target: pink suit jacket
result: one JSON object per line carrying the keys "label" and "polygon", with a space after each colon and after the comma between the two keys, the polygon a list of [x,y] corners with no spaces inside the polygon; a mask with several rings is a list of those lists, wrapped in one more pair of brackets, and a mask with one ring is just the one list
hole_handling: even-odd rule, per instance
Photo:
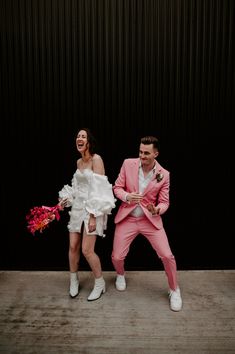
{"label": "pink suit jacket", "polygon": [[[158,229],[163,228],[163,225],[161,215],[168,209],[169,205],[169,197],[170,177],[169,171],[165,170],[156,160],[156,165],[155,172],[151,180],[146,188],[143,193],[143,198],[140,204],[146,216],[154,226]],[[127,217],[136,206],[136,203],[128,203],[126,200],[126,194],[133,192],[139,192],[139,179],[138,175],[140,163],[140,158],[127,158],[123,163],[119,174],[114,184],[113,189],[115,196],[122,201],[114,220],[115,223],[119,223]],[[153,215],[148,211],[146,207],[149,203],[153,203],[155,206],[160,208],[160,212],[159,215]],[[157,182],[156,176],[161,173],[163,177],[161,181]]]}

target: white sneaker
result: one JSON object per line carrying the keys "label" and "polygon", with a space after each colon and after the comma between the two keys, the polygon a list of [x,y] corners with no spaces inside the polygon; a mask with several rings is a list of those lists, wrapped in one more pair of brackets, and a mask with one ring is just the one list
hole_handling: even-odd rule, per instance
{"label": "white sneaker", "polygon": [[182,308],[182,300],[180,290],[178,287],[175,291],[174,291],[170,289],[169,292],[170,307],[172,311],[180,311]]}
{"label": "white sneaker", "polygon": [[124,291],[126,289],[126,285],[125,276],[123,275],[117,275],[115,285],[116,285],[116,289],[120,291]]}

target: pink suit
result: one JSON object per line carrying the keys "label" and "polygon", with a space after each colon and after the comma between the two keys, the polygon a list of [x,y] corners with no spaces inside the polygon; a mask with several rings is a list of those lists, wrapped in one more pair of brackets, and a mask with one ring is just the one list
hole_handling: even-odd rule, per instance
{"label": "pink suit", "polygon": [[[136,208],[136,203],[128,203],[126,200],[126,194],[133,192],[139,192],[139,179],[138,175],[140,162],[140,158],[131,158],[124,161],[117,179],[114,184],[113,189],[115,196],[122,201],[114,220],[116,224],[113,245],[112,258],[112,262],[117,274],[123,275],[125,273],[124,264],[125,259],[129,251],[132,242],[139,233],[146,237],[161,260],[162,260],[167,277],[170,289],[174,290],[178,287],[177,280],[177,272],[175,258],[171,251],[163,225],[161,215],[166,212],[169,206],[169,189],[170,183],[169,172],[163,168],[157,161],[154,175],[142,194],[143,198],[140,204],[145,215],[138,217],[130,216],[131,211]],[[160,208],[160,213],[155,215],[151,214],[146,207],[151,203]],[[160,174],[164,177],[158,182],[156,176]]]}

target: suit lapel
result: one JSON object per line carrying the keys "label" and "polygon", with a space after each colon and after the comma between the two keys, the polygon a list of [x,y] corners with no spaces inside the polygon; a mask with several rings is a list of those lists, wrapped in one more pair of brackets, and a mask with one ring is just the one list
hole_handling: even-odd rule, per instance
{"label": "suit lapel", "polygon": [[156,187],[156,178],[157,172],[158,174],[161,170],[161,167],[157,161],[156,162],[156,166],[155,171],[149,183],[145,189],[143,193],[143,195],[144,195],[149,192],[152,188]]}
{"label": "suit lapel", "polygon": [[139,165],[140,161],[141,160],[137,159],[133,161],[133,164],[131,164],[131,174],[133,177],[133,191],[137,192],[138,194],[139,190]]}

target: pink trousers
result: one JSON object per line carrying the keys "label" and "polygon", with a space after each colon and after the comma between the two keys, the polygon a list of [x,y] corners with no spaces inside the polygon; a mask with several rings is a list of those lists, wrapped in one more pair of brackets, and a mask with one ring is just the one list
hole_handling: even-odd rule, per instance
{"label": "pink trousers", "polygon": [[129,216],[116,225],[113,244],[112,258],[112,262],[117,274],[124,275],[125,271],[124,266],[124,262],[127,255],[129,251],[131,244],[138,234],[142,234],[150,243],[163,263],[164,269],[167,276],[169,286],[171,290],[175,290],[178,286],[177,279],[177,270],[175,258],[171,251],[166,234],[164,228],[157,230],[148,219],[144,216],[140,217],[135,217]]}

